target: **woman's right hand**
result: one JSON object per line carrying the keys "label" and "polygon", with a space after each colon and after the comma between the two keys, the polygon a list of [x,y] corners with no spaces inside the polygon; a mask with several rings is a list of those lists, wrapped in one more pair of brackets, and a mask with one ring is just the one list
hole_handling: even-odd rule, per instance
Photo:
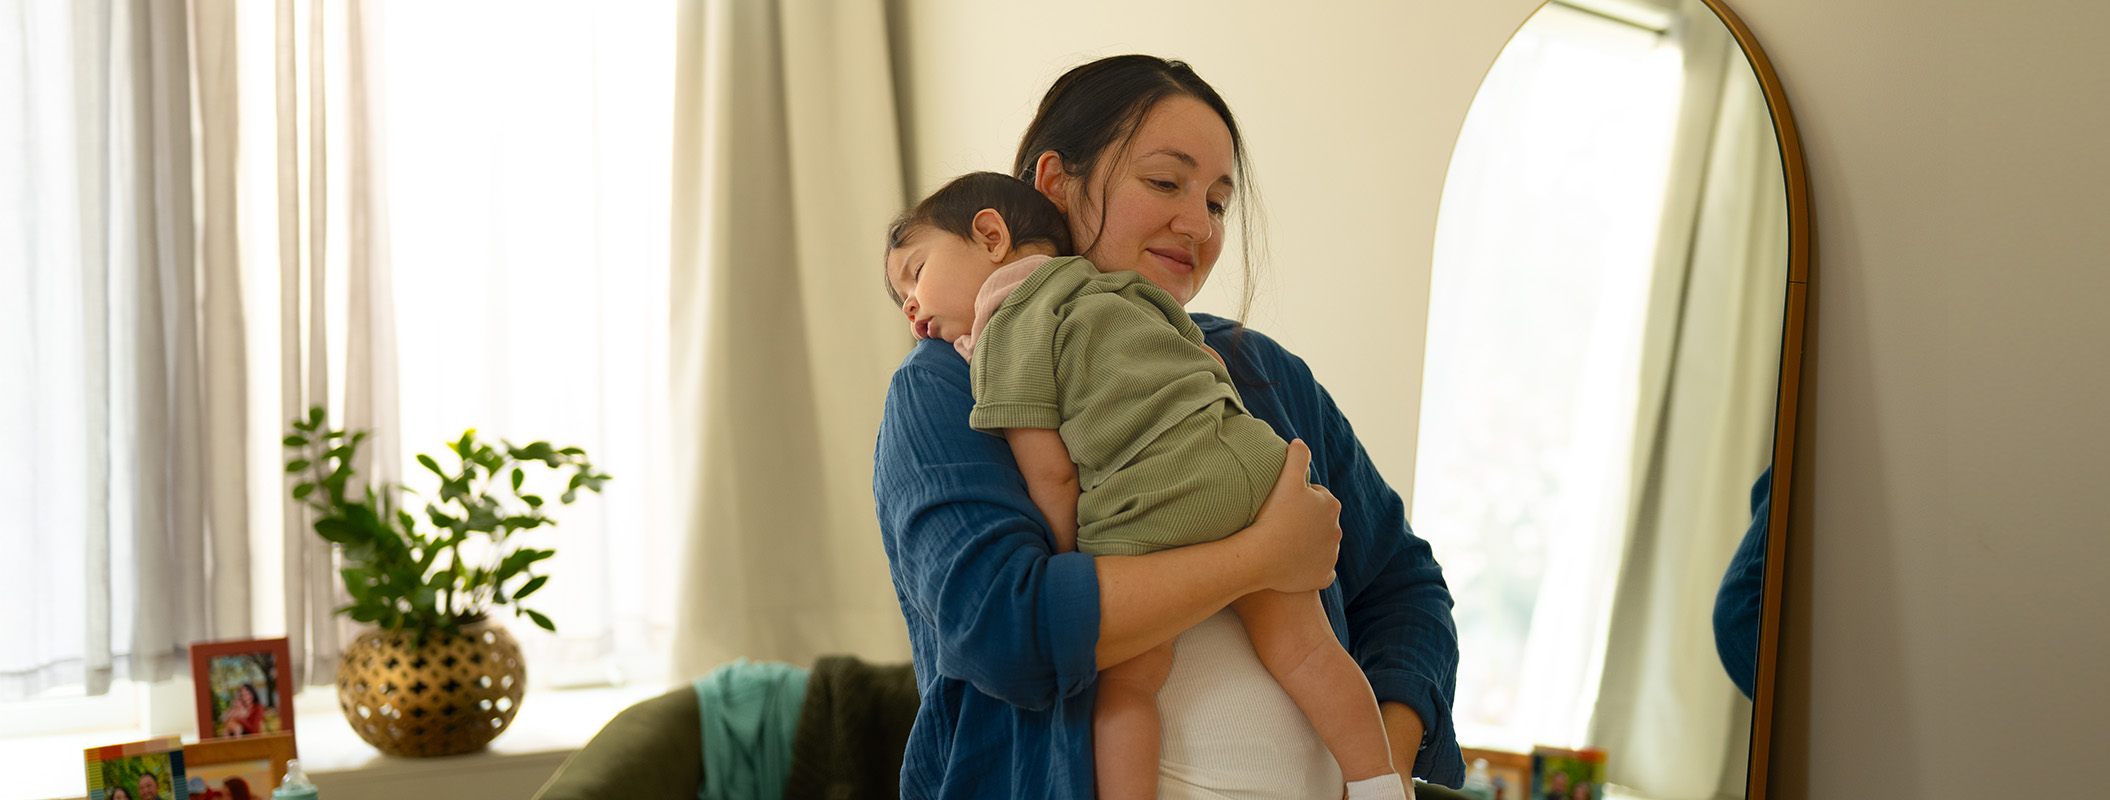
{"label": "woman's right hand", "polygon": [[1251,526],[1245,532],[1261,570],[1260,588],[1284,592],[1316,591],[1331,584],[1342,532],[1339,526],[1340,503],[1325,487],[1307,483],[1306,478],[1311,457],[1308,447],[1299,439],[1289,443],[1286,460],[1275,485]]}

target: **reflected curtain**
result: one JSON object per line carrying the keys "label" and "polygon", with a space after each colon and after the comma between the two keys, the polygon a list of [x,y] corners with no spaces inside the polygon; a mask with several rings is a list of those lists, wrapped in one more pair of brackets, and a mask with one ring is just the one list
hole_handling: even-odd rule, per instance
{"label": "reflected curtain", "polygon": [[1765,98],[1739,48],[1703,4],[1687,2],[1680,21],[1687,68],[1685,104],[1651,314],[1651,336],[1643,373],[1647,394],[1636,444],[1640,483],[1610,631],[1611,641],[1593,724],[1593,740],[1613,754],[1608,778],[1660,799],[1742,796],[1751,707],[1725,676],[1714,646],[1711,615],[1714,592],[1750,517],[1749,488],[1770,462],[1787,262],[1787,225],[1779,155]]}
{"label": "reflected curtain", "polygon": [[881,290],[882,230],[904,201],[883,3],[872,0],[827,3],[695,0],[680,6],[676,51],[676,132],[670,274],[674,439],[680,448],[675,485],[685,496],[685,555],[675,661],[676,677],[692,677],[736,656],[807,664],[820,653],[845,652],[876,660],[906,660],[907,638],[871,508],[871,455],[888,379],[909,341]]}

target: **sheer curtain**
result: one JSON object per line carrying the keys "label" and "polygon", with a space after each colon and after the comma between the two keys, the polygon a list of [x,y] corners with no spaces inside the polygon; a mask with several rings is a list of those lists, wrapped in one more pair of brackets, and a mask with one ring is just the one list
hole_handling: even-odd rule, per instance
{"label": "sheer curtain", "polygon": [[888,377],[910,342],[880,290],[881,232],[904,201],[882,2],[871,0],[822,4],[783,0],[697,0],[681,4],[678,37],[671,336],[678,459],[675,492],[683,498],[686,541],[675,670],[692,677],[736,656],[807,663],[820,653],[847,652],[874,659],[906,660],[907,637],[871,512],[871,456]]}
{"label": "sheer curtain", "polygon": [[1534,744],[1587,744],[1625,538],[1645,316],[1680,78],[1678,54],[1656,32],[1555,3],[1540,9],[1499,54],[1468,114],[1445,183],[1436,237],[1414,503],[1416,527],[1442,552],[1456,599],[1462,659],[1478,666],[1459,675],[1457,710],[1462,743],[1525,750]]}
{"label": "sheer curtain", "polygon": [[[289,0],[267,3],[17,0],[0,7],[0,29],[23,56],[0,65],[0,83],[25,100],[0,110],[7,180],[0,285],[12,331],[0,346],[0,463],[9,505],[25,512],[0,525],[0,545],[22,554],[0,589],[9,612],[0,623],[0,699],[22,699],[68,683],[99,695],[116,679],[160,682],[185,670],[184,646],[204,639],[284,634],[292,639],[297,680],[329,681],[343,630],[329,611],[340,602],[333,556],[288,501],[278,440],[287,419],[314,403],[345,410],[344,423],[377,429],[371,454],[392,451],[393,386],[387,287],[384,206],[368,101],[379,87],[356,77],[372,71],[368,3]],[[367,475],[393,470],[385,456]]]}
{"label": "sheer curtain", "polygon": [[612,479],[604,493],[552,511],[557,527],[524,533],[533,546],[556,549],[535,607],[555,618],[557,634],[504,619],[528,653],[535,682],[585,684],[662,677],[674,616],[678,507],[667,461],[691,445],[668,435],[667,236],[674,86],[674,7],[660,3],[517,4],[500,13],[481,0],[423,0],[388,7],[386,133],[392,213],[386,236],[395,269],[395,328],[401,335],[402,461],[413,488],[435,489],[436,479],[412,461],[475,427],[480,436],[581,446]]}
{"label": "sheer curtain", "polygon": [[1750,520],[1749,488],[1770,462],[1787,261],[1787,229],[1780,158],[1768,109],[1746,59],[1709,9],[1689,1],[1682,12],[1687,63],[1686,115],[1695,130],[1680,146],[1689,161],[1674,186],[1692,196],[1680,218],[1665,220],[1665,258],[1657,292],[1671,308],[1654,317],[1669,334],[1650,339],[1674,343],[1651,368],[1651,397],[1636,441],[1638,470],[1648,478],[1637,490],[1636,510],[1611,631],[1612,646],[1593,728],[1595,740],[1616,754],[1610,777],[1656,798],[1700,798],[1743,793],[1751,707],[1725,677],[1715,649],[1711,623],[1712,599],[1728,561]]}
{"label": "sheer curtain", "polygon": [[178,671],[188,641],[250,633],[244,410],[247,380],[239,353],[245,330],[239,273],[226,223],[233,200],[231,184],[199,169],[227,169],[233,140],[232,85],[211,53],[194,54],[191,42],[214,44],[231,37],[232,19],[216,6],[142,2],[18,2],[0,5],[0,35],[11,39],[0,81],[13,101],[0,111],[0,173],[10,176],[0,194],[0,313],[9,329],[0,350],[0,496],[12,511],[0,525],[0,546],[15,554],[0,585],[0,642],[0,699],[20,699],[66,683],[100,695],[114,679],[161,680]]}

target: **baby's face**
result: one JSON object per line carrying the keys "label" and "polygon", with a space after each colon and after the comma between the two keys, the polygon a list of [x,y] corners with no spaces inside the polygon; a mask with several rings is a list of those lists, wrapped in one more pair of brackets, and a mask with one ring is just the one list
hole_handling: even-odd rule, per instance
{"label": "baby's face", "polygon": [[911,331],[918,339],[937,338],[951,343],[972,330],[976,297],[986,280],[1008,261],[1008,253],[994,254],[968,240],[936,228],[922,227],[915,230],[887,256],[887,279],[903,299],[902,310],[910,321]]}

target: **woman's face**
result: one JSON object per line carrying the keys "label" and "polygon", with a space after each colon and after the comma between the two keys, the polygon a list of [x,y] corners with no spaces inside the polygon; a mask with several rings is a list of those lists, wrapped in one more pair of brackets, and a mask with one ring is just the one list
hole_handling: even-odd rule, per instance
{"label": "woman's face", "polygon": [[237,697],[244,704],[253,704],[258,701],[253,689],[246,685],[242,685],[238,690]]}
{"label": "woman's face", "polygon": [[1186,305],[1202,288],[1222,250],[1226,209],[1234,193],[1235,152],[1228,127],[1210,107],[1193,97],[1177,96],[1162,101],[1146,115],[1125,152],[1109,150],[1085,181],[1063,180],[1063,198],[1054,198],[1067,214],[1073,240],[1102,272],[1136,271]]}

